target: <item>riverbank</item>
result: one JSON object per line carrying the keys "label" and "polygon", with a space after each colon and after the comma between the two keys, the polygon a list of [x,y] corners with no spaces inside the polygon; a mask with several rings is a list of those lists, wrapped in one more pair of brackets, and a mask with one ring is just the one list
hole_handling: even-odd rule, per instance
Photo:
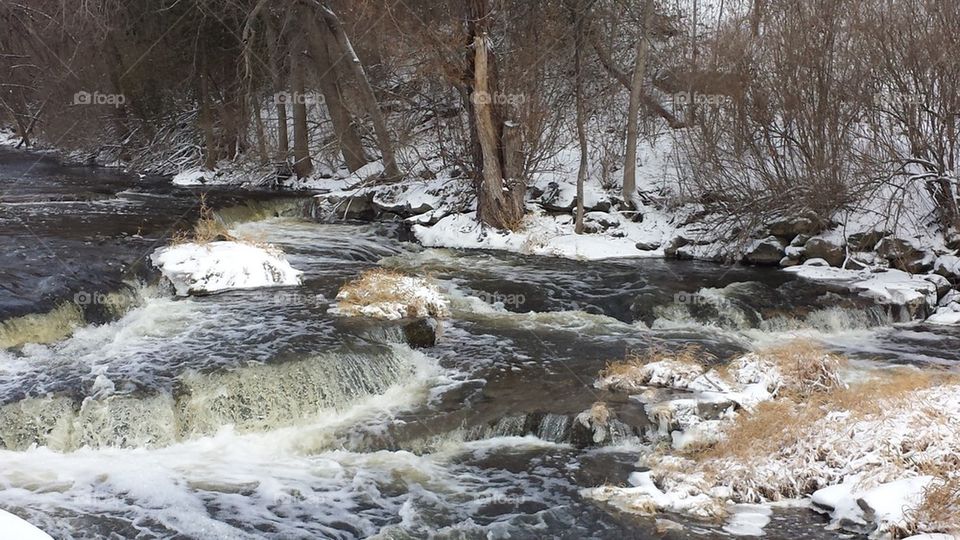
{"label": "riverbank", "polygon": [[649,432],[651,447],[638,463],[646,471],[633,474],[628,487],[608,486],[585,490],[585,495],[623,511],[643,513],[670,511],[711,518],[726,518],[737,504],[765,504],[790,499],[804,499],[815,510],[828,515],[833,527],[876,538],[902,537],[920,533],[960,534],[960,465],[956,461],[960,436],[960,388],[956,374],[911,368],[885,369],[852,368],[846,359],[807,343],[798,342],[751,353],[720,367],[708,368],[710,360],[699,351],[649,354],[611,365],[597,376],[596,387],[629,395],[643,404],[657,423]]}

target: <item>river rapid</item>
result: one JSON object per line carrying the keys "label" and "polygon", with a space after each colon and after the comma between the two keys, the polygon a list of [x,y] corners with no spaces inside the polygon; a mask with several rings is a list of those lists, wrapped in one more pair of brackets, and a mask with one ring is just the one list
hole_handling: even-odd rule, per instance
{"label": "river rapid", "polygon": [[[293,266],[305,272],[302,287],[228,292],[205,297],[175,298],[148,267],[148,254],[195,218],[200,191],[174,187],[164,178],[139,178],[107,169],[68,167],[38,155],[0,150],[0,461],[0,508],[25,518],[57,538],[701,538],[729,536],[724,523],[699,522],[680,516],[660,516],[685,526],[661,535],[653,518],[618,514],[579,497],[580,488],[625,483],[643,449],[643,404],[621,400],[616,409],[621,422],[601,445],[583,439],[574,417],[597,401],[615,399],[592,388],[597,371],[631,351],[698,345],[722,362],[746,350],[801,336],[819,340],[865,365],[904,363],[954,365],[960,358],[960,332],[917,324],[895,324],[883,309],[840,291],[804,282],[778,270],[647,259],[583,262],[491,252],[425,249],[412,242],[397,223],[317,223],[307,197],[203,189],[208,202],[236,233],[281,246]],[[436,348],[411,349],[396,326],[334,315],[328,311],[341,284],[378,265],[435,279],[452,305],[452,315]],[[804,508],[777,508],[764,531],[769,539],[836,538],[819,516]]]}

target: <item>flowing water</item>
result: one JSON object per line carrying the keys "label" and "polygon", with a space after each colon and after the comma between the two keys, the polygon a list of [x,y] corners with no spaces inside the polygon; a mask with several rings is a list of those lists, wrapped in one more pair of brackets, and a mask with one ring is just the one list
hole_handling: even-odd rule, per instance
{"label": "flowing water", "polygon": [[[310,221],[307,199],[209,191],[208,200],[239,234],[281,245],[294,267],[306,271],[302,287],[229,292],[206,297],[174,298],[147,268],[145,256],[196,215],[198,194],[156,178],[135,178],[106,170],[68,168],[38,156],[0,151],[0,325],[0,507],[28,519],[57,538],[660,538],[652,519],[617,514],[580,498],[580,488],[625,481],[642,450],[643,408],[625,399],[615,403],[620,420],[602,444],[592,444],[574,418],[598,400],[617,400],[591,387],[598,370],[630,351],[697,344],[721,361],[751,347],[799,335],[818,339],[865,362],[955,364],[960,334],[918,325],[897,325],[885,311],[838,291],[803,283],[782,272],[690,262],[647,260],[579,262],[494,253],[419,248],[394,224],[323,224]],[[340,284],[377,265],[435,278],[450,301],[453,313],[436,348],[411,350],[396,326],[334,316],[328,310]],[[807,509],[777,509],[765,532],[771,538],[834,538],[821,519]],[[669,538],[700,538],[726,535],[721,525],[668,516],[686,527]]]}

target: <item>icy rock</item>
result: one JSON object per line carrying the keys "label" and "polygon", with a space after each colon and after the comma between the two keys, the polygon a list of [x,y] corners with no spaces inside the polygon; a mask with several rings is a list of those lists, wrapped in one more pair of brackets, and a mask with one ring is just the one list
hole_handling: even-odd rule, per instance
{"label": "icy rock", "polygon": [[151,261],[174,286],[177,295],[181,296],[209,294],[228,290],[280,286],[300,285],[302,272],[293,268],[279,250],[235,241],[218,241],[204,244],[188,243],[164,247],[157,250],[151,255]]}
{"label": "icy rock", "polygon": [[744,257],[747,263],[757,265],[777,265],[784,256],[785,252],[785,245],[775,236],[771,236],[756,241],[745,250]]}
{"label": "icy rock", "polygon": [[807,259],[822,259],[828,262],[829,266],[841,266],[845,258],[845,251],[841,246],[823,237],[812,237],[804,244],[804,252]]}

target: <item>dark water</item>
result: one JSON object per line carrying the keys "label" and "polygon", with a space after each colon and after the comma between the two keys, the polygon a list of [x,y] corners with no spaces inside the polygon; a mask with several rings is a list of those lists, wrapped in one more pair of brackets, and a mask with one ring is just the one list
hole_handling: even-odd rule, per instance
{"label": "dark water", "polygon": [[[797,281],[779,271],[660,260],[580,262],[497,253],[424,249],[403,241],[399,228],[389,224],[320,224],[291,216],[235,225],[237,231],[278,244],[305,275],[303,287],[227,293],[179,300],[160,287],[129,284],[152,276],[142,261],[175,230],[196,215],[198,193],[157,178],[141,179],[106,170],[62,167],[52,160],[0,150],[1,320],[48,311],[79,293],[126,290],[129,308],[83,324],[68,336],[48,343],[27,343],[0,351],[0,447],[0,507],[26,517],[59,538],[137,537],[142,538],[418,538],[661,538],[652,519],[620,515],[581,499],[580,488],[625,483],[642,449],[629,429],[602,447],[580,448],[571,429],[572,418],[598,400],[611,400],[591,386],[599,369],[630,351],[697,344],[720,361],[788,331],[819,338],[866,361],[952,363],[958,334],[920,326],[894,327],[880,310],[841,292]],[[329,314],[331,300],[344,282],[377,265],[435,278],[452,302],[453,315],[438,346],[419,352],[401,344],[397,328]],[[267,217],[299,206],[271,195],[209,192],[210,204],[237,218]],[[772,538],[833,538],[818,516],[804,510],[777,510],[766,532]],[[669,539],[722,536],[721,525],[668,516],[686,526]],[[623,400],[614,404],[619,416],[641,426],[643,411]]]}

